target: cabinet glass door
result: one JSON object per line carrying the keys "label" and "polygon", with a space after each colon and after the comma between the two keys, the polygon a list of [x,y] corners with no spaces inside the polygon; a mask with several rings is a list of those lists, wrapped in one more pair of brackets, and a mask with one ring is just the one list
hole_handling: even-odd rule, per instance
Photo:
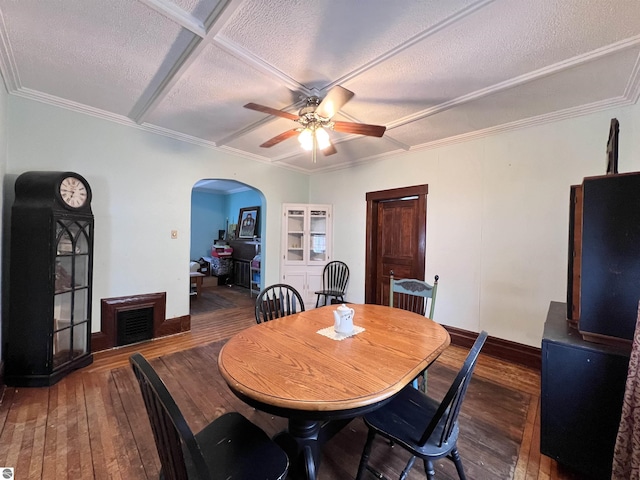
{"label": "cabinet glass door", "polygon": [[56,232],[55,285],[53,327],[53,369],[57,368],[88,352],[89,281],[89,243],[91,223],[86,221],[57,220]]}
{"label": "cabinet glass door", "polygon": [[321,263],[325,263],[327,260],[327,228],[328,214],[327,210],[321,209],[312,209],[309,213],[309,240],[307,257],[310,263],[316,262]]}
{"label": "cabinet glass door", "polygon": [[288,209],[286,212],[286,238],[285,240],[286,244],[285,261],[295,263],[304,261],[304,247],[305,214],[305,209]]}

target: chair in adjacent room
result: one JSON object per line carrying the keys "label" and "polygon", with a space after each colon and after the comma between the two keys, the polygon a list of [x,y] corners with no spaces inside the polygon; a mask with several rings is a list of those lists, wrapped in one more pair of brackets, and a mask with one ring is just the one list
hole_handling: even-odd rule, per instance
{"label": "chair in adjacent room", "polygon": [[257,324],[296,313],[305,311],[304,302],[299,292],[292,286],[285,284],[274,284],[262,290],[257,296],[255,306],[255,316]]}
{"label": "chair in adjacent room", "polygon": [[[435,274],[433,286],[422,280],[414,279],[394,279],[393,270],[390,274],[390,283],[389,306],[399,308],[423,315],[427,313],[427,306],[429,306],[427,317],[433,320],[439,276]],[[419,375],[423,378],[419,383],[417,378],[413,383],[415,388],[419,388],[426,392],[427,374],[426,370]]]}
{"label": "chair in adjacent room", "polygon": [[417,457],[424,461],[424,469],[428,480],[433,480],[435,475],[433,462],[446,457],[454,463],[460,480],[466,480],[462,463],[457,447],[457,441],[459,432],[458,415],[476,364],[478,356],[487,338],[487,332],[483,331],[479,335],[467,356],[462,367],[441,402],[433,399],[409,385],[404,388],[388,403],[363,417],[368,429],[368,434],[355,480],[362,480],[364,472],[368,469],[378,478],[386,478],[367,465],[375,436],[380,435],[409,452],[412,456],[400,476],[400,480],[405,480]]}
{"label": "chair in adjacent room", "polygon": [[323,270],[323,285],[322,290],[314,292],[317,296],[316,307],[320,305],[321,296],[324,300],[324,305],[326,305],[330,297],[331,297],[340,302],[344,302],[344,297],[349,277],[349,268],[344,262],[338,261],[331,261],[326,264]]}
{"label": "chair in adjacent room", "polygon": [[129,357],[131,365],[138,382],[151,425],[162,469],[160,473],[160,479],[236,479],[252,480],[256,478],[256,469],[260,470],[260,478],[277,480],[285,478],[288,470],[288,458],[282,449],[268,437],[264,431],[237,412],[227,413],[217,418],[198,433],[194,435],[170,393],[149,362],[138,352]]}

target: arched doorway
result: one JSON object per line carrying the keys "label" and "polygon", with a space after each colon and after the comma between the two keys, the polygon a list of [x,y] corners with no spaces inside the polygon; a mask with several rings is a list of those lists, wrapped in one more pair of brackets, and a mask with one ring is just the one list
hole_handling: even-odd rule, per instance
{"label": "arched doorway", "polygon": [[[264,218],[266,205],[264,194],[251,186],[234,180],[222,179],[202,179],[193,185],[191,199],[191,225],[190,260],[205,266],[205,270],[198,270],[207,276],[201,279],[203,285],[214,286],[224,285],[239,289],[245,289],[248,296],[255,296],[262,287],[264,263],[259,255],[257,262],[253,259],[262,252],[265,225]],[[248,236],[245,228],[241,236],[238,226],[248,211],[256,216],[253,234]],[[200,310],[205,302],[197,303],[197,297],[191,292],[191,308]]]}

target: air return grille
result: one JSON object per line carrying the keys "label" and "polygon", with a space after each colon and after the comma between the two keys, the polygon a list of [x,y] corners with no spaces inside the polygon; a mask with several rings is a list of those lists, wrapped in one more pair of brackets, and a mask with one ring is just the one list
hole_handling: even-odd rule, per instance
{"label": "air return grille", "polygon": [[154,316],[153,307],[126,310],[117,311],[117,346],[126,345],[153,338],[153,318]]}

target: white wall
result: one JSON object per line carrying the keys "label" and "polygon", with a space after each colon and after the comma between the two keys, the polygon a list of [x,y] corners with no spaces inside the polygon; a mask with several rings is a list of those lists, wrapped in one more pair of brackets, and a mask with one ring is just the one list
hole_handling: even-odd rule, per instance
{"label": "white wall", "polygon": [[[135,128],[10,95],[8,102],[8,159],[6,173],[16,175],[31,170],[73,170],[86,177],[93,191],[92,208],[95,220],[93,315],[93,332],[98,331],[100,323],[100,299],[112,297],[155,292],[167,292],[167,318],[177,317],[189,314],[188,278],[191,189],[195,182],[203,178],[233,179],[254,187],[262,192],[267,200],[264,218],[268,225],[263,245],[265,282],[276,283],[278,279],[280,242],[281,206],[282,202],[306,202],[308,198],[308,177],[298,173],[164,137]],[[170,239],[170,230],[178,230],[178,240]]]}
{"label": "white wall", "polygon": [[390,159],[311,177],[309,202],[334,204],[334,258],[348,263],[352,273],[347,296],[353,302],[364,301],[366,192],[428,183],[426,279],[440,276],[435,318],[441,323],[473,331],[487,330],[490,335],[539,348],[549,301],[566,301],[569,198],[570,185],[581,183],[585,176],[605,174],[606,148],[611,117],[620,120],[619,173],[640,170],[640,107],[634,106],[491,136],[439,148],[407,153]]}
{"label": "white wall", "polygon": [[[486,329],[493,336],[539,347],[549,300],[566,301],[566,282],[569,186],[605,171],[605,149],[611,117],[621,120],[619,172],[640,171],[640,107],[634,106],[497,135],[440,148],[414,152],[344,170],[311,177],[211,149],[195,146],[138,129],[13,96],[0,98],[0,166],[7,179],[29,170],[72,170],[86,176],[94,192],[92,206],[96,223],[93,308],[93,331],[98,331],[100,298],[167,291],[167,317],[188,315],[188,274],[191,188],[201,178],[228,178],[252,185],[266,197],[264,255],[265,284],[278,282],[282,202],[308,202],[334,204],[334,258],[348,262],[352,274],[348,295],[353,302],[364,301],[365,192],[425,183],[429,185],[426,278],[441,275],[435,319],[445,324],[475,331]],[[169,238],[173,228],[180,232],[177,241]]]}

